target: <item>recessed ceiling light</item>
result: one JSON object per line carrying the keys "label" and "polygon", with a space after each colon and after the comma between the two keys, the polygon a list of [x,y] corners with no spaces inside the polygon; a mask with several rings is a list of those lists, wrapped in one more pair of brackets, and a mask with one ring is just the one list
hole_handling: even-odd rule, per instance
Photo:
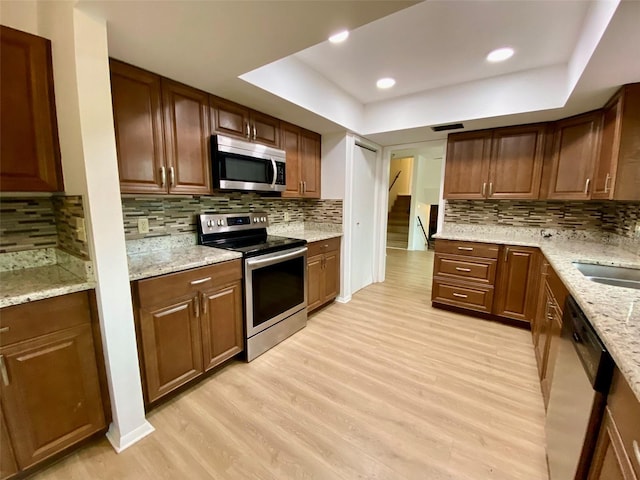
{"label": "recessed ceiling light", "polygon": [[376,83],[376,86],[380,89],[386,89],[390,88],[394,86],[396,82],[395,79],[388,77],[384,78],[380,78]]}
{"label": "recessed ceiling light", "polygon": [[345,30],[340,32],[329,37],[329,41],[333,43],[340,43],[345,41],[349,36],[349,31]]}
{"label": "recessed ceiling light", "polygon": [[499,62],[504,61],[512,57],[514,53],[514,49],[509,47],[502,47],[504,48],[499,48],[492,51],[486,57],[489,62]]}

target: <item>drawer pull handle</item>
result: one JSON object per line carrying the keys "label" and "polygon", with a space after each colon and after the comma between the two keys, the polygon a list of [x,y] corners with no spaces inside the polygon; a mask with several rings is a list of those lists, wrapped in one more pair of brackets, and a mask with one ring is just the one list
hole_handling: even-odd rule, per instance
{"label": "drawer pull handle", "polygon": [[459,247],[461,246],[457,247],[459,249],[457,250],[466,251],[471,251],[475,250],[471,247]]}
{"label": "drawer pull handle", "polygon": [[197,280],[192,281],[191,280],[190,285],[198,285],[206,282],[211,280],[211,277],[208,277]]}
{"label": "drawer pull handle", "polygon": [[0,333],[5,333],[9,331],[10,329],[10,327],[8,326],[4,326],[6,327],[1,327],[0,329]]}
{"label": "drawer pull handle", "polygon": [[640,445],[639,445],[637,440],[634,440],[632,444],[635,457],[637,463],[640,464]]}
{"label": "drawer pull handle", "polygon": [[469,297],[465,294],[462,294],[454,292],[453,295],[453,296],[461,298],[467,298]]}
{"label": "drawer pull handle", "polygon": [[8,373],[7,371],[3,355],[0,355],[0,370],[3,384],[8,387],[9,383]]}
{"label": "drawer pull handle", "polygon": [[458,271],[465,272],[471,272],[471,269],[469,268],[456,267],[457,272]]}

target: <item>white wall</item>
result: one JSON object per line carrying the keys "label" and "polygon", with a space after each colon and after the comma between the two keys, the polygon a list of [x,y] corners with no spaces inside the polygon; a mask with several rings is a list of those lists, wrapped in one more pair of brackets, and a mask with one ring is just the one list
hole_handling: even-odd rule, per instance
{"label": "white wall", "polygon": [[2,0],[0,3],[0,24],[36,35],[39,35],[38,24],[38,4],[36,0]]}
{"label": "white wall", "polygon": [[425,231],[428,236],[428,228],[430,212],[430,205],[439,203],[441,194],[440,187],[443,165],[443,146],[444,141],[438,141],[434,142],[429,142],[434,145],[423,150],[423,154],[417,156],[414,169],[414,181],[408,247],[409,250],[422,250],[426,249],[424,237],[417,220],[419,216]]}
{"label": "white wall", "polygon": [[346,160],[348,152],[347,137],[344,131],[339,133],[322,135],[321,150],[321,193],[322,199],[337,199],[344,200],[345,196]]}
{"label": "white wall", "polygon": [[153,428],[145,419],[129,282],[119,185],[111,102],[106,23],[74,9],[74,1],[38,2],[11,2],[9,15],[5,17],[5,6],[3,1],[2,22],[7,18],[31,28],[32,32],[51,40],[56,107],[65,189],[66,194],[83,195],[89,247],[97,282],[96,293],[113,419],[107,436],[116,450],[120,451],[151,432]]}

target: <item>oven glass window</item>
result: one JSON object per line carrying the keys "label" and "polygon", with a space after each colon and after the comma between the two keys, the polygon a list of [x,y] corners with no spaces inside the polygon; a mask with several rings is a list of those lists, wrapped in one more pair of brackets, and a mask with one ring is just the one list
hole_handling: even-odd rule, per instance
{"label": "oven glass window", "polygon": [[224,156],[221,162],[221,178],[225,180],[250,182],[259,183],[271,183],[273,175],[271,163],[264,160],[230,154],[220,154]]}
{"label": "oven glass window", "polygon": [[304,275],[305,269],[304,256],[257,269],[252,271],[253,307],[253,328],[263,323],[297,305],[301,304],[304,300]]}

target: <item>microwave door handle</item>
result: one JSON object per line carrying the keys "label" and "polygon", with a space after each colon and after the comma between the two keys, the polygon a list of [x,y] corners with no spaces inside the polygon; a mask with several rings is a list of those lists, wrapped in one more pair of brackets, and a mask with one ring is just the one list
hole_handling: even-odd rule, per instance
{"label": "microwave door handle", "polygon": [[275,188],[275,186],[277,178],[277,171],[276,162],[272,157],[271,160],[273,171],[273,178],[271,186],[273,188]]}

